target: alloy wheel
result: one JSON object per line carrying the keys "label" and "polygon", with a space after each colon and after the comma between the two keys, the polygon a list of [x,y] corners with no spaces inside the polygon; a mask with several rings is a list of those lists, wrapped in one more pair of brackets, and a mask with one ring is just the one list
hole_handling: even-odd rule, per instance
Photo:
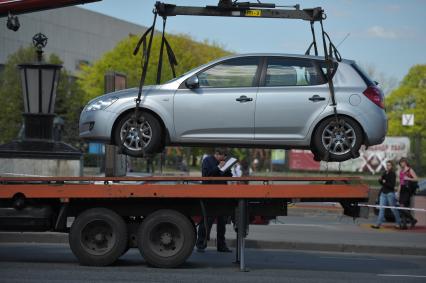
{"label": "alloy wheel", "polygon": [[153,133],[151,126],[146,120],[142,122],[138,121],[136,123],[134,119],[128,119],[122,126],[120,130],[120,137],[123,144],[127,149],[134,151],[138,151],[147,146],[151,141]]}
{"label": "alloy wheel", "polygon": [[339,120],[330,122],[324,129],[322,133],[321,138],[323,145],[328,151],[329,153],[337,155],[342,155],[348,153],[354,146],[356,142],[356,134],[354,128],[348,123],[345,120],[341,119]]}

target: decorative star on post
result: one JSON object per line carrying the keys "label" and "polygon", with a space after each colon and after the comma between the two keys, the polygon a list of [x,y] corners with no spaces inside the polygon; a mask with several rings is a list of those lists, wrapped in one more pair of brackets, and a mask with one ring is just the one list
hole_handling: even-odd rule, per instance
{"label": "decorative star on post", "polygon": [[38,59],[38,61],[42,61],[42,57],[43,49],[47,44],[48,39],[47,36],[41,33],[39,33],[35,35],[34,36],[32,39],[34,47],[37,49]]}

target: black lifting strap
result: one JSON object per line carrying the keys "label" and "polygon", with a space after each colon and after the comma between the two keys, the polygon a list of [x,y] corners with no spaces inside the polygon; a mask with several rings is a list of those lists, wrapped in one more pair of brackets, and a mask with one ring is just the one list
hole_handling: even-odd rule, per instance
{"label": "black lifting strap", "polygon": [[316,39],[314,27],[314,23],[312,20],[310,23],[311,31],[313,39],[312,43],[309,46],[305,53],[305,55],[310,55],[311,49],[313,46],[314,48],[315,57],[316,56],[318,56],[318,51]]}
{"label": "black lifting strap", "polygon": [[166,38],[165,39],[166,48],[170,65],[174,79],[176,77],[175,66],[179,65],[178,64],[177,60],[173,51],[171,47]]}
{"label": "black lifting strap", "polygon": [[[337,103],[335,97],[335,91],[334,84],[332,80],[332,71],[333,67],[334,69],[333,54],[336,61],[341,62],[342,58],[337,48],[332,42],[328,34],[324,31],[323,24],[322,20],[320,20],[321,27],[324,52],[326,66],[327,72],[327,76],[332,104],[335,117],[335,123],[339,126],[343,126],[344,122],[343,120],[339,119],[337,111]],[[329,154],[331,143],[329,144],[324,160],[328,162],[329,158]],[[347,144],[351,151],[352,158],[356,158],[357,154],[354,151],[353,147]],[[326,38],[329,44],[328,51],[327,49]],[[339,172],[341,171],[340,162],[339,164]],[[347,139],[344,143],[348,143]],[[327,169],[328,171],[328,164]]]}
{"label": "black lifting strap", "polygon": [[[333,57],[333,53],[335,54],[336,58],[337,61],[341,61],[341,57],[339,52],[338,52],[336,47],[332,43],[329,36],[328,35],[324,30],[323,23],[321,19],[320,21],[321,28],[324,53],[325,61],[327,72],[327,77],[332,104],[336,117],[337,119],[337,105],[335,96],[335,92],[334,85],[332,79],[332,70],[334,66]],[[326,38],[326,36],[329,41],[329,50],[327,49]]]}
{"label": "black lifting strap", "polygon": [[[142,90],[144,85],[147,73],[151,50],[154,32],[155,24],[156,24],[157,12],[154,13],[154,18],[153,25],[143,34],[134,50],[133,55],[137,55],[139,51],[141,45],[143,45],[143,55],[141,61],[142,68],[142,72],[139,87],[138,96],[136,100],[136,109],[138,108],[141,101]],[[150,34],[150,36],[148,44],[148,48],[147,49],[146,43],[146,39],[148,34]]]}
{"label": "black lifting strap", "polygon": [[163,61],[164,45],[166,46],[167,56],[168,54],[168,60],[172,71],[173,77],[176,77],[175,68],[178,64],[176,58],[172,49],[165,36],[165,32],[167,17],[163,17],[163,24],[162,39],[160,48],[159,63],[158,61],[157,75],[156,84],[160,84],[161,80],[162,70]]}
{"label": "black lifting strap", "polygon": [[[138,123],[144,123],[140,114],[140,106],[142,91],[145,81],[148,69],[148,65],[150,56],[151,48],[153,39],[155,23],[156,23],[157,14],[158,13],[154,12],[154,18],[153,25],[144,32],[137,44],[132,55],[136,56],[140,50],[141,44],[143,48],[143,54],[141,60],[141,64],[142,70],[139,87],[138,95],[136,99],[136,105],[135,110],[133,114],[131,126],[127,128],[126,132],[123,137],[124,137],[121,142],[121,148],[123,148],[124,144],[129,133],[132,128],[136,130],[138,136],[142,138],[142,134],[138,125]],[[149,33],[150,36],[148,46],[147,48],[146,44],[146,39]],[[145,155],[144,148],[142,147],[143,156]]]}
{"label": "black lifting strap", "polygon": [[[334,123],[339,123],[338,115],[337,110],[337,105],[335,97],[335,92],[334,85],[332,79],[332,70],[334,66],[332,49],[334,48],[336,54],[338,54],[338,58],[336,55],[336,60],[341,60],[340,54],[338,53],[336,48],[332,45],[331,41],[329,37],[324,30],[322,19],[320,21],[322,38],[323,44],[324,53],[326,69],[328,74],[326,74],[329,87],[330,95],[332,103],[335,119]],[[327,163],[327,175],[328,173],[328,164],[331,146],[332,143],[330,143],[325,154],[324,159]],[[330,43],[329,49],[327,49],[326,36]]]}

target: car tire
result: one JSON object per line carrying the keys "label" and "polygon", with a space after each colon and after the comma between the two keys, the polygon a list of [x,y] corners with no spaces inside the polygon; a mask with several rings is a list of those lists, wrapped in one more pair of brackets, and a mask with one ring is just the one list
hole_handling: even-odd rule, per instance
{"label": "car tire", "polygon": [[189,218],[179,212],[174,210],[162,209],[151,214],[146,217],[138,229],[137,237],[138,247],[142,256],[151,266],[163,268],[174,268],[179,266],[185,262],[187,258],[191,255],[195,245],[196,235],[194,227]]}
{"label": "car tire", "polygon": [[69,235],[69,242],[71,250],[78,260],[81,265],[94,266],[105,266],[114,263],[124,252],[128,243],[127,226],[121,216],[109,209],[101,208],[94,208],[86,211],[79,215],[73,223]]}
{"label": "car tire", "polygon": [[[134,126],[134,112],[132,111],[122,117],[117,124],[114,131],[114,141],[116,145],[121,147],[124,154],[135,157],[141,157],[145,154],[150,154],[157,153],[164,142],[162,139],[162,128],[159,121],[152,114],[145,112],[141,112],[141,120],[144,122],[139,121],[137,125],[141,134],[145,135],[141,141]],[[127,132],[127,139],[123,139]]]}
{"label": "car tire", "polygon": [[312,150],[320,160],[340,162],[348,160],[359,156],[359,150],[362,144],[363,132],[360,126],[351,118],[344,116],[339,116],[336,121],[336,117],[330,117],[322,121],[317,128],[313,136],[313,146]]}

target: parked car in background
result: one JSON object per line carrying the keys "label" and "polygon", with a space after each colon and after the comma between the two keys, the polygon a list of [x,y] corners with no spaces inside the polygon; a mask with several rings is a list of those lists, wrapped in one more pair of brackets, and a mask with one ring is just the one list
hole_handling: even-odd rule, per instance
{"label": "parked car in background", "polygon": [[141,156],[144,148],[145,153],[160,152],[166,145],[247,147],[268,148],[310,148],[317,159],[333,161],[344,161],[357,155],[361,145],[371,146],[382,143],[386,135],[387,123],[384,107],[384,96],[379,87],[352,60],[343,60],[334,64],[332,77],[335,88],[338,116],[335,116],[331,102],[323,57],[299,55],[273,54],[249,54],[225,57],[199,67],[164,84],[144,87],[141,105],[142,115],[137,122],[134,117],[135,101],[139,89],[134,88],[103,95],[90,101],[81,113],[80,122],[80,137],[89,141],[101,141],[118,145],[122,145],[124,153],[133,156]]}

